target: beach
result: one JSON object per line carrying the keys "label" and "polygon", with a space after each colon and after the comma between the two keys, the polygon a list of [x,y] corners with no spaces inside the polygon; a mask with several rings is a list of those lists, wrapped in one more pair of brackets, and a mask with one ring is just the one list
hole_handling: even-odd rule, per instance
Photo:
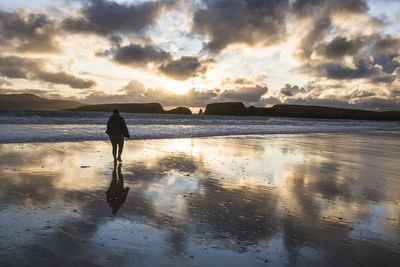
{"label": "beach", "polygon": [[122,164],[115,167],[111,153],[111,145],[108,141],[8,143],[0,144],[0,266],[7,266],[83,266],[224,266],[399,266],[400,260],[400,131],[384,132],[243,135],[185,138],[128,140],[125,144]]}

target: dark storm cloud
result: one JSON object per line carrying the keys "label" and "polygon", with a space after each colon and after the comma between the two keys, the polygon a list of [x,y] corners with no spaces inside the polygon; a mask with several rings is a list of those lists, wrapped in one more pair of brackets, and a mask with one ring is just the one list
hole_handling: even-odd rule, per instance
{"label": "dark storm cloud", "polygon": [[286,84],[280,91],[281,94],[285,96],[292,96],[296,95],[300,93],[305,93],[307,92],[305,88],[304,87],[300,87],[296,85]]}
{"label": "dark storm cloud", "polygon": [[90,32],[102,35],[106,35],[116,33],[137,33],[142,31],[152,25],[165,8],[172,7],[175,1],[151,1],[140,3],[118,3],[113,1],[101,0],[90,0],[84,2],[84,5],[81,11],[82,13],[82,17],[76,18],[66,18],[63,22],[64,28],[70,31],[82,33],[86,32]]}
{"label": "dark storm cloud", "polygon": [[199,76],[205,73],[208,69],[208,65],[216,62],[212,59],[203,59],[193,56],[183,56],[175,60],[172,59],[172,55],[168,52],[151,45],[130,44],[126,46],[121,47],[117,45],[115,47],[105,51],[97,53],[98,56],[109,56],[113,60],[119,64],[134,67],[145,67],[147,64],[152,63],[159,64],[158,69],[162,74],[176,80],[185,80],[189,78]]}
{"label": "dark storm cloud", "polygon": [[317,46],[316,50],[319,54],[324,56],[327,58],[338,58],[342,57],[346,55],[353,55],[357,53],[358,51],[362,46],[362,40],[359,38],[352,40],[346,39],[348,38],[337,36],[339,37],[335,37],[332,41],[325,43],[321,44]]}
{"label": "dark storm cloud", "polygon": [[260,101],[262,96],[266,94],[268,92],[268,88],[266,86],[256,85],[255,86],[249,87],[240,87],[230,90],[226,90],[221,92],[219,96],[221,102],[228,101],[237,101],[254,104]]}
{"label": "dark storm cloud", "polygon": [[391,36],[392,35],[386,35],[382,36],[376,35],[374,36],[376,40],[374,48],[376,52],[380,52],[384,53],[385,52],[392,53],[395,51],[399,51],[400,45],[400,38]]}
{"label": "dark storm cloud", "polygon": [[31,12],[23,9],[19,9],[13,13],[5,12],[0,10],[0,45],[2,45],[3,49],[10,50],[16,50],[20,52],[26,52],[45,53],[58,52],[60,51],[59,44],[54,38],[58,34],[56,26],[57,22],[47,17],[47,15],[38,11]]}
{"label": "dark storm cloud", "polygon": [[251,45],[258,43],[262,43],[268,45],[276,43],[284,38],[286,32],[285,25],[285,19],[289,5],[287,0],[277,1],[279,0],[269,1],[249,0],[245,1],[239,0],[218,0],[214,1],[204,1],[204,7],[196,11],[193,17],[192,32],[201,34],[210,38],[210,41],[204,44],[205,49],[212,52],[219,52],[231,44],[240,43]]}
{"label": "dark storm cloud", "polygon": [[156,63],[162,63],[166,61],[169,61],[172,57],[170,53],[163,50],[155,47],[151,45],[146,45],[142,46],[137,44],[130,44],[130,45],[119,47],[113,48],[104,52],[103,55],[111,55],[112,59],[116,62],[123,65],[127,65],[135,67],[138,66],[144,66],[151,62]]}
{"label": "dark storm cloud", "polygon": [[[335,80],[343,80],[362,79],[373,84],[385,84],[390,85],[396,80],[395,69],[400,66],[396,59],[399,54],[400,39],[396,37],[376,31],[369,34],[364,34],[360,33],[349,36],[344,36],[341,28],[331,22],[333,15],[341,12],[349,15],[354,14],[361,14],[366,16],[374,26],[383,26],[383,22],[376,18],[371,17],[368,13],[368,6],[365,0],[337,1],[315,0],[296,0],[292,7],[294,19],[299,19],[306,18],[312,21],[310,29],[299,42],[297,50],[295,54],[304,64],[296,69],[300,72],[317,77]],[[351,65],[347,60],[352,60]],[[347,56],[345,64],[344,56]]]}
{"label": "dark storm cloud", "polygon": [[325,35],[329,34],[332,24],[332,15],[338,12],[357,13],[366,13],[368,10],[368,6],[365,0],[343,0],[335,1],[321,0],[273,1],[247,0],[204,0],[202,7],[194,12],[192,24],[192,32],[203,35],[210,39],[204,45],[205,49],[212,52],[219,52],[231,44],[240,43],[250,45],[259,44],[268,45],[275,44],[284,40],[286,33],[286,24],[289,19],[298,19],[309,18],[313,21],[309,28],[308,32],[299,43],[300,50],[297,55],[303,58],[309,58],[319,40],[323,40]]}
{"label": "dark storm cloud", "polygon": [[[295,19],[310,18],[312,21],[309,32],[300,40],[298,48],[297,55],[300,59],[305,60],[309,59],[316,47],[331,31],[333,27],[332,22],[332,15],[338,12],[357,13],[366,13],[368,10],[368,6],[365,0],[339,0],[335,1],[323,0],[298,0],[293,3],[292,10]],[[345,45],[338,40],[335,45]]]}
{"label": "dark storm cloud", "polygon": [[80,89],[89,88],[97,84],[92,80],[82,79],[80,78],[62,71],[60,72],[49,72],[45,70],[43,66],[45,62],[41,59],[32,59],[24,58],[13,56],[7,57],[0,57],[0,76],[15,79],[20,79],[37,80],[50,83],[57,84],[63,84],[68,85],[72,88],[76,88]]}
{"label": "dark storm cloud", "polygon": [[358,13],[363,13],[368,11],[368,6],[367,1],[363,0],[338,0],[334,1],[326,0],[296,0],[293,4],[292,9],[294,13],[298,16],[314,16],[324,10],[329,10],[337,12],[339,11],[343,12]]}
{"label": "dark storm cloud", "polygon": [[12,78],[17,79],[24,79],[28,78],[30,72],[36,73],[40,72],[41,68],[42,60],[34,60],[13,56],[7,57],[0,57],[0,74],[4,77]]}
{"label": "dark storm cloud", "polygon": [[207,67],[209,63],[216,62],[212,59],[204,60],[199,60],[199,58],[191,56],[183,56],[178,59],[171,61],[165,64],[160,65],[159,70],[165,75],[171,78],[178,80],[185,80],[189,78],[199,76],[203,74],[207,71]]}
{"label": "dark storm cloud", "polygon": [[[316,52],[320,56],[326,60],[317,59],[303,58],[306,63],[296,69],[303,73],[310,74],[317,77],[323,77],[336,80],[343,79],[363,79],[368,80],[372,83],[383,83],[390,84],[395,81],[396,77],[394,72],[400,65],[399,59],[400,39],[389,35],[372,34],[374,35],[360,35],[347,38],[339,36],[328,42],[320,42],[310,53]],[[353,62],[351,68],[343,62],[343,56],[350,56]]]}
{"label": "dark storm cloud", "polygon": [[39,80],[51,83],[58,84],[64,84],[68,85],[72,88],[82,89],[89,88],[93,87],[96,83],[92,80],[82,79],[70,74],[63,72],[55,72],[57,73],[40,71],[36,73],[35,78]]}
{"label": "dark storm cloud", "polygon": [[299,43],[299,49],[296,53],[298,57],[302,60],[305,60],[309,59],[311,55],[314,50],[315,46],[318,42],[318,40],[323,40],[323,38],[327,31],[330,29],[331,25],[331,20],[329,16],[323,16],[320,18],[315,20],[311,27],[311,29]]}
{"label": "dark storm cloud", "polygon": [[371,56],[379,56],[381,57],[387,55],[386,57],[393,55],[399,52],[400,48],[400,38],[394,37],[390,35],[384,35],[375,34],[371,35],[360,35],[348,37],[336,36],[331,41],[325,42],[320,41],[318,45],[315,46],[315,51],[320,55],[326,58],[331,59],[339,59],[346,55],[350,55],[365,54],[366,57]]}
{"label": "dark storm cloud", "polygon": [[[388,73],[383,70],[385,70],[382,65],[386,65],[383,58],[378,58],[381,62],[382,66],[376,61],[368,59],[360,58],[362,59],[354,59],[354,67],[351,68],[346,66],[339,62],[328,62],[318,63],[314,64],[310,63],[305,64],[297,69],[299,71],[303,73],[310,74],[317,77],[324,77],[328,79],[340,80],[343,79],[366,79],[373,83],[392,83],[396,78],[395,74]],[[400,66],[400,64],[392,60],[388,60],[392,65],[390,69],[394,70],[398,66]]]}

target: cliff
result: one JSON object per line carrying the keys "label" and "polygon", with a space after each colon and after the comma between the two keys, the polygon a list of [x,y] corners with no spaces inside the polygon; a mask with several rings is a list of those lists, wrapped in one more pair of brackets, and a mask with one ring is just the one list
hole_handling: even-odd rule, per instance
{"label": "cliff", "polygon": [[165,113],[170,114],[178,114],[191,115],[192,113],[190,109],[186,107],[178,107],[176,108],[175,108],[171,110],[165,112]]}
{"label": "cliff", "polygon": [[224,103],[215,103],[207,105],[205,114],[210,115],[219,115],[242,116],[259,116],[282,117],[312,118],[335,119],[344,119],[367,120],[400,120],[400,111],[392,111],[380,112],[355,109],[348,109],[331,107],[298,105],[287,105],[283,104],[279,105],[275,105],[271,108],[259,108],[251,106],[246,108],[242,102],[226,102]]}
{"label": "cliff", "polygon": [[239,102],[222,102],[220,103],[212,103],[207,105],[204,114],[207,115],[241,115],[246,109],[243,103]]}

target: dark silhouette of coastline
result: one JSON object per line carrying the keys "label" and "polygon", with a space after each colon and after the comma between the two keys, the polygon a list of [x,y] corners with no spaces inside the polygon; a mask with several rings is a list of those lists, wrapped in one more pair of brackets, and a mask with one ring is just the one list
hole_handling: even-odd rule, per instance
{"label": "dark silhouette of coastline", "polygon": [[106,195],[106,199],[109,205],[112,210],[112,215],[116,215],[117,213],[124,203],[127,197],[128,191],[129,191],[129,187],[124,187],[124,182],[121,168],[123,164],[118,164],[118,174],[117,171],[117,165],[115,162],[112,174],[112,179],[109,187],[105,193]]}
{"label": "dark silhouette of coastline", "polygon": [[276,105],[270,108],[260,108],[252,106],[246,107],[242,102],[223,102],[221,103],[216,103],[208,104],[204,113],[206,115],[246,116],[255,116],[278,117],[312,118],[327,119],[342,119],[365,120],[400,120],[400,111],[388,111],[382,112],[354,109],[348,109],[331,107],[319,106],[297,105],[288,105],[284,104]]}
{"label": "dark silhouette of coastline", "polygon": [[[400,120],[400,111],[383,111],[385,112],[354,109],[349,109],[323,106],[278,104],[270,108],[256,107],[253,106],[247,107],[241,102],[224,102],[220,103],[212,103],[207,105],[204,115],[250,116],[281,117],[310,118],[329,119],[377,120]],[[193,113],[186,107],[179,107],[166,112],[160,103],[144,103],[112,104],[87,105],[74,101],[44,99],[31,94],[4,94],[0,96],[0,109],[40,109],[44,110],[49,109],[66,109],[74,111],[87,111],[110,112],[114,109],[118,109],[122,112],[131,113],[145,113],[168,114],[183,114],[188,115]]]}
{"label": "dark silhouette of coastline", "polygon": [[0,94],[0,109],[16,109],[49,110],[70,109],[74,109],[85,104],[79,103],[81,102],[66,100],[55,100],[42,98],[37,96],[33,94]]}
{"label": "dark silhouette of coastline", "polygon": [[192,113],[190,109],[186,107],[178,107],[171,110],[167,111],[165,111],[165,113],[170,114],[182,114],[191,115]]}

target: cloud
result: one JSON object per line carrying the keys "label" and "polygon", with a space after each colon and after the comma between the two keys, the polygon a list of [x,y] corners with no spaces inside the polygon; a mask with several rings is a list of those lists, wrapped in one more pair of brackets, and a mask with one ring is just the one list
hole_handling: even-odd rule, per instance
{"label": "cloud", "polygon": [[242,77],[233,78],[229,77],[226,77],[221,83],[222,87],[223,85],[234,84],[245,84],[252,83],[254,82],[250,79]]}
{"label": "cloud", "polygon": [[204,43],[204,49],[213,52],[219,52],[231,44],[240,44],[253,45],[257,43],[268,45],[274,44],[282,40],[286,35],[285,20],[290,2],[286,0],[278,1],[267,1],[249,0],[245,1],[239,0],[218,0],[216,1],[204,1],[204,7],[197,10],[193,15],[192,32],[206,36],[210,40]]}
{"label": "cloud", "polygon": [[117,94],[110,94],[100,91],[93,91],[83,99],[79,101],[90,103],[132,103],[136,102],[141,103],[158,102],[165,106],[179,106],[204,107],[209,103],[216,102],[241,101],[248,105],[258,105],[264,106],[262,96],[266,94],[268,90],[267,86],[255,85],[251,87],[236,87],[229,90],[212,89],[206,90],[198,90],[194,88],[183,94],[179,94],[160,88],[145,88],[144,84],[136,80],[132,80],[125,86],[120,89]]}
{"label": "cloud", "polygon": [[19,8],[16,12],[11,13],[0,10],[0,45],[2,45],[3,49],[14,50],[21,52],[48,53],[56,53],[61,51],[59,44],[56,39],[58,32],[57,26],[58,22],[54,19],[47,18],[47,15],[40,11],[34,11],[32,12],[27,9]]}
{"label": "cloud", "polygon": [[[361,79],[371,84],[391,85],[397,78],[393,71],[399,66],[395,59],[399,54],[400,38],[384,33],[382,27],[384,23],[368,14],[368,3],[364,0],[342,0],[336,1],[314,0],[297,0],[293,5],[294,19],[298,21],[305,18],[311,21],[306,28],[311,28],[299,41],[295,55],[303,64],[295,69],[299,72],[314,77],[336,80],[352,80]],[[365,31],[357,27],[352,27],[352,23],[340,25],[345,20],[353,20],[356,24],[360,18],[369,21],[377,27],[370,31],[365,24]],[[333,18],[338,14],[342,14],[339,24]]]}
{"label": "cloud", "polygon": [[[292,10],[294,16],[294,20],[301,20],[306,18],[312,21],[305,29],[310,29],[299,42],[298,49],[296,52],[296,56],[301,59],[304,60],[310,59],[311,56],[316,47],[325,39],[325,37],[331,33],[335,27],[332,22],[332,16],[337,13],[358,14],[365,14],[368,10],[368,6],[365,0],[339,0],[335,1],[319,0],[298,0],[293,3]],[[340,41],[339,39],[331,45],[340,45]],[[342,39],[342,45],[344,45]]]}
{"label": "cloud", "polygon": [[381,65],[378,64],[372,60],[368,59],[355,59],[352,67],[347,66],[342,63],[330,62],[326,62],[308,63],[303,65],[297,69],[298,71],[306,74],[310,74],[317,77],[323,77],[329,79],[339,80],[346,79],[344,80],[359,79],[365,79],[373,83],[386,83],[390,84],[396,79],[396,75],[390,73],[386,73]]}
{"label": "cloud", "polygon": [[165,75],[171,78],[178,80],[185,80],[189,78],[199,76],[203,74],[207,71],[208,64],[216,62],[214,60],[210,59],[205,60],[201,60],[197,57],[189,56],[183,56],[176,60],[173,60],[165,64],[160,65],[159,70]]}
{"label": "cloud", "polygon": [[227,77],[221,81],[221,86],[226,86],[239,85],[251,85],[259,83],[262,83],[266,77],[265,75],[261,74],[251,78],[239,77]]}
{"label": "cloud", "polygon": [[50,83],[57,84],[63,84],[68,85],[72,88],[76,88],[80,89],[89,88],[93,87],[96,83],[92,80],[84,79],[79,78],[71,74],[69,74],[63,71],[57,72],[49,72],[44,69],[45,60],[39,59],[34,59],[24,58],[13,56],[9,56],[7,57],[0,57],[0,76],[1,76],[13,79],[20,79],[37,80]]}
{"label": "cloud", "polygon": [[183,56],[177,59],[173,59],[171,54],[168,52],[149,44],[145,45],[135,44],[131,44],[123,47],[117,45],[113,48],[96,54],[99,56],[110,56],[113,61],[119,64],[134,67],[144,67],[151,63],[157,64],[160,73],[170,78],[177,80],[185,80],[192,77],[200,76],[206,73],[208,69],[208,65],[216,61],[210,58],[206,59],[201,59],[195,56]]}
{"label": "cloud", "polygon": [[352,56],[360,56],[364,55],[366,57],[370,56],[381,57],[386,54],[395,55],[399,52],[400,42],[400,38],[389,35],[371,34],[373,35],[355,35],[348,37],[339,36],[335,36],[332,40],[328,41],[320,41],[315,47],[315,51],[318,55],[322,56],[327,59],[333,59],[340,60],[342,57],[347,55]]}
{"label": "cloud", "polygon": [[121,89],[119,91],[125,94],[126,95],[139,96],[139,97],[146,93],[145,85],[137,80],[131,80],[128,84]]}
{"label": "cloud", "polygon": [[101,0],[89,0],[84,2],[84,5],[81,11],[82,16],[75,18],[68,18],[64,19],[63,24],[64,28],[72,32],[85,33],[89,32],[101,35],[108,35],[116,33],[138,33],[143,31],[153,24],[161,13],[174,5],[175,1],[150,1],[139,3],[118,3],[113,1]]}
{"label": "cloud", "polygon": [[0,86],[6,85],[7,86],[11,86],[12,84],[12,83],[5,79],[0,79]]}
{"label": "cloud", "polygon": [[[296,54],[303,64],[296,68],[298,72],[320,78],[336,80],[352,80],[361,79],[371,84],[382,84],[382,86],[390,86],[396,79],[395,69],[400,66],[397,60],[400,50],[400,38],[392,35],[377,31],[370,32],[368,31],[349,34],[349,30],[334,25],[331,21],[331,17],[334,12],[344,12],[340,7],[339,6],[349,7],[346,4],[339,1],[337,7],[329,8],[326,15],[319,20],[318,18],[313,19],[314,27],[300,42],[300,46]],[[363,16],[369,17],[364,6],[363,1],[353,1],[350,9],[346,10],[345,12],[360,12]],[[318,23],[325,20],[322,29],[317,29],[316,35],[312,31],[318,28]]]}
{"label": "cloud", "polygon": [[301,93],[305,93],[307,92],[304,87],[300,87],[296,85],[286,84],[280,91],[281,94],[285,96],[289,96],[290,97]]}
{"label": "cloud", "polygon": [[155,47],[151,45],[144,45],[144,46],[137,44],[132,44],[125,46],[112,48],[101,53],[98,55],[104,55],[106,56],[111,55],[112,59],[116,62],[122,65],[127,65],[132,67],[145,66],[149,63],[162,63],[171,60],[172,57],[170,53],[163,50]]}
{"label": "cloud", "polygon": [[364,109],[371,110],[388,111],[399,110],[400,102],[400,98],[394,99],[390,99],[382,97],[362,98],[355,100],[351,102],[345,98],[333,97],[327,98],[291,98],[284,101],[278,98],[272,98],[269,104],[287,104],[308,105],[312,105],[325,106],[345,108],[356,109]]}
{"label": "cloud", "polygon": [[251,87],[239,87],[229,90],[222,91],[219,96],[220,101],[235,101],[244,102],[251,105],[256,104],[261,100],[262,96],[266,94],[268,90],[267,86],[257,85],[255,85]]}
{"label": "cloud", "polygon": [[[0,94],[34,94],[44,98],[53,98],[50,96],[56,96],[55,100],[56,99],[64,99],[66,98],[62,96],[57,93],[59,91],[55,90],[33,89],[16,89],[0,88]],[[72,98],[75,100],[77,99],[74,97],[69,97],[69,99]]]}
{"label": "cloud", "polygon": [[360,14],[365,14],[368,10],[368,6],[366,0],[346,0],[330,1],[324,0],[270,1],[248,0],[204,0],[198,9],[194,13],[192,21],[192,33],[203,35],[206,39],[204,46],[205,50],[216,53],[220,52],[231,44],[245,44],[251,46],[257,44],[268,46],[279,43],[287,38],[287,25],[288,21],[300,21],[306,18],[312,21],[305,29],[309,29],[300,42],[297,53],[300,58],[309,58],[314,50],[316,45],[328,34],[332,28],[332,16],[337,13]]}
{"label": "cloud", "polygon": [[399,110],[400,98],[393,97],[392,93],[386,94],[379,94],[375,89],[366,89],[364,85],[354,89],[354,84],[344,85],[342,83],[322,82],[315,80],[302,86],[287,84],[280,91],[279,95],[268,97],[263,99],[266,104],[274,105],[275,104],[288,104],[311,105],[332,106],[337,107],[376,110]]}
{"label": "cloud", "polygon": [[345,37],[337,36],[332,41],[318,45],[316,48],[317,53],[327,58],[333,58],[335,59],[340,58],[346,55],[353,55],[357,53],[358,51],[362,46],[362,41],[358,38],[354,40],[349,40]]}
{"label": "cloud", "polygon": [[374,52],[387,53],[391,53],[399,51],[400,43],[400,38],[398,37],[394,37],[390,35],[374,35],[375,42],[374,47]]}
{"label": "cloud", "polygon": [[293,5],[292,9],[296,16],[314,16],[322,11],[331,13],[336,12],[359,13],[363,13],[369,10],[368,6],[367,1],[363,0],[338,0],[334,1],[324,0],[296,0]]}
{"label": "cloud", "polygon": [[140,82],[136,81],[133,83],[139,83],[131,87],[132,80],[128,86],[123,87],[119,92],[119,94],[108,94],[102,91],[93,91],[80,101],[94,104],[103,103],[146,103],[155,102],[160,103],[164,106],[181,106],[202,107],[211,101],[215,101],[218,94],[215,90],[210,90],[200,91],[195,89],[191,89],[185,94],[179,94],[160,88],[148,88],[143,92],[144,85],[140,85]]}
{"label": "cloud", "polygon": [[54,72],[56,73],[50,72],[40,71],[35,74],[34,78],[43,81],[56,84],[63,84],[68,85],[72,88],[83,89],[92,87],[97,84],[92,80],[84,79],[79,78],[73,75],[63,72]]}

